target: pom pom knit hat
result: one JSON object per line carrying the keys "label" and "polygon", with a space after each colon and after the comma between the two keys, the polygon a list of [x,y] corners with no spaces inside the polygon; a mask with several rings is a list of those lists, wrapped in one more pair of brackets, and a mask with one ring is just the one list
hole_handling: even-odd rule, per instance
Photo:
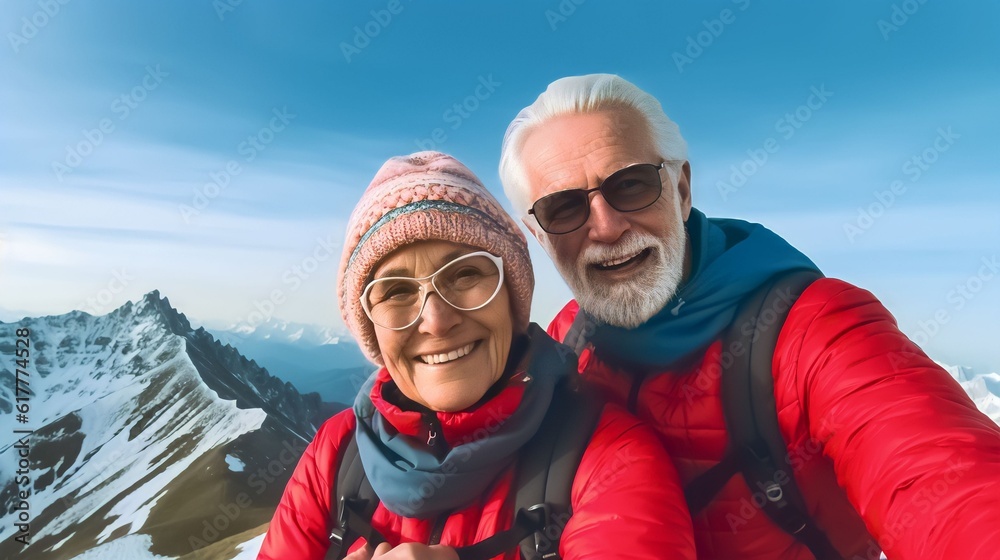
{"label": "pom pom knit hat", "polygon": [[511,218],[471,171],[451,156],[436,152],[419,152],[410,155],[393,157],[381,167],[352,213],[349,222],[339,269],[338,298],[343,320],[368,358],[380,366],[383,362],[372,324],[361,307],[360,296],[381,260],[404,245],[423,240],[444,240],[486,251],[503,258],[504,280],[509,289],[514,332],[523,332],[527,329],[534,279],[525,236]]}

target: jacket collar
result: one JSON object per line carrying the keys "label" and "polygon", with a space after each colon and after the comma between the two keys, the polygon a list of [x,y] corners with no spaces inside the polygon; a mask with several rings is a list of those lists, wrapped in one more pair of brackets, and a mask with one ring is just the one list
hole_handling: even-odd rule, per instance
{"label": "jacket collar", "polygon": [[485,398],[468,409],[457,412],[433,411],[403,396],[384,366],[377,374],[370,396],[373,405],[392,427],[402,434],[415,437],[426,431],[429,416],[436,418],[445,441],[452,445],[467,442],[477,438],[484,428],[489,432],[491,426],[496,426],[511,416],[521,403],[529,377],[522,367],[503,378],[487,393],[487,397],[496,393],[492,398]]}

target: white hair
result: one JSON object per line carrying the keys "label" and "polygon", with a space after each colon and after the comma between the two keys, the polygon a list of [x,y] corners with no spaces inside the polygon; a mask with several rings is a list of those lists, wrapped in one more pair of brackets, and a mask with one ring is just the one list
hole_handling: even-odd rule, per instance
{"label": "white hair", "polygon": [[596,112],[603,110],[629,108],[635,110],[648,125],[657,145],[659,155],[665,159],[680,162],[667,167],[672,183],[676,183],[682,163],[687,160],[687,145],[680,133],[678,127],[665,113],[656,98],[619,76],[610,74],[589,74],[591,75],[566,77],[555,81],[530,105],[521,110],[508,127],[502,144],[499,171],[506,196],[511,202],[515,212],[524,219],[530,206],[527,176],[522,159],[521,148],[527,132],[552,118],[560,115]]}

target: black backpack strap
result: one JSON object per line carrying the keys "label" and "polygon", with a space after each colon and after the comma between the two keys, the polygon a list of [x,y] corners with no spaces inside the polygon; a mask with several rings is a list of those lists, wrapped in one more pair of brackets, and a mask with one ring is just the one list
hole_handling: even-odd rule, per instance
{"label": "black backpack strap", "polygon": [[818,560],[842,558],[822,531],[809,516],[790,463],[786,443],[780,431],[774,394],[772,363],[778,337],[790,308],[806,288],[821,276],[818,272],[805,270],[781,275],[771,280],[744,303],[724,338],[724,351],[731,353],[731,360],[722,360],[722,403],[733,452],[738,459],[743,476],[750,490],[763,492],[763,511],[782,529],[808,547]]}
{"label": "black backpack strap", "polygon": [[[690,513],[694,516],[707,506],[732,477],[743,470],[745,444],[736,444],[737,437],[755,442],[758,434],[751,401],[751,381],[758,381],[764,383],[758,389],[765,394],[764,400],[773,404],[773,382],[770,359],[773,355],[777,337],[793,302],[805,287],[820,276],[812,271],[795,271],[797,279],[785,277],[772,278],[744,301],[723,337],[723,350],[729,354],[723,361],[722,405],[727,426],[734,425],[738,428],[729,428],[730,446],[720,462],[689,482],[685,488],[685,495]],[[771,306],[772,312],[759,322],[758,314],[769,305],[763,301],[773,293],[783,294],[788,303],[784,306]],[[750,361],[751,354],[762,359],[756,365],[765,369],[752,369]],[[795,285],[783,291],[784,283],[789,280]],[[755,371],[760,375],[751,379],[751,371]],[[765,412],[766,406],[758,408]],[[772,327],[765,331],[764,326]]]}
{"label": "black backpack strap", "polygon": [[526,560],[559,559],[558,548],[561,534],[571,514],[571,488],[580,462],[603,410],[603,406],[596,394],[574,373],[565,378],[557,385],[552,402],[539,431],[525,447],[517,469],[515,511],[523,510],[543,517],[545,521],[544,530],[535,530],[533,539],[521,540],[522,554]]}
{"label": "black backpack strap", "polygon": [[373,547],[385,541],[384,537],[372,527],[370,523],[379,501],[365,474],[353,431],[347,438],[338,455],[338,466],[336,482],[331,497],[330,546],[325,556],[326,560],[339,560],[344,557],[351,544],[359,538],[364,538]]}
{"label": "black backpack strap", "polygon": [[578,311],[566,334],[563,338],[562,344],[566,345],[574,352],[579,355],[589,340],[589,336],[593,334],[594,326],[581,308]]}
{"label": "black backpack strap", "polygon": [[536,508],[522,509],[518,510],[511,528],[483,540],[476,544],[455,549],[459,560],[486,560],[503,554],[518,546],[520,542],[532,536],[539,531],[545,531],[547,515],[545,507],[534,507]]}
{"label": "black backpack strap", "polygon": [[734,450],[730,448],[718,463],[689,482],[685,487],[684,492],[689,511],[692,517],[696,515],[713,500],[715,496],[732,477],[741,471],[741,459]]}

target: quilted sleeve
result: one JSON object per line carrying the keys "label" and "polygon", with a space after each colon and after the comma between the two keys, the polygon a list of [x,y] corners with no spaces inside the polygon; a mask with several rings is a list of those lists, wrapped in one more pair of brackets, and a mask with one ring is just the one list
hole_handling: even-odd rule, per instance
{"label": "quilted sleeve", "polygon": [[1000,427],[979,411],[957,382],[902,334],[891,315],[871,293],[840,281],[824,280],[809,288],[795,306],[778,344],[794,347],[784,354],[797,357],[775,367],[795,370],[794,384],[812,438],[824,443],[824,453],[832,459],[838,482],[890,559],[971,558],[1000,558]]}
{"label": "quilted sleeve", "polygon": [[691,521],[677,472],[652,430],[618,406],[607,404],[583,456],[572,486],[572,501],[573,514],[567,522],[560,545],[560,551],[564,560],[631,559],[695,559],[696,555]]}
{"label": "quilted sleeve", "polygon": [[270,524],[258,556],[258,560],[323,560],[329,545],[327,526],[329,520],[331,488],[335,477],[337,454],[342,442],[352,432],[355,420],[351,408],[336,415],[323,424],[301,457],[287,485]]}

